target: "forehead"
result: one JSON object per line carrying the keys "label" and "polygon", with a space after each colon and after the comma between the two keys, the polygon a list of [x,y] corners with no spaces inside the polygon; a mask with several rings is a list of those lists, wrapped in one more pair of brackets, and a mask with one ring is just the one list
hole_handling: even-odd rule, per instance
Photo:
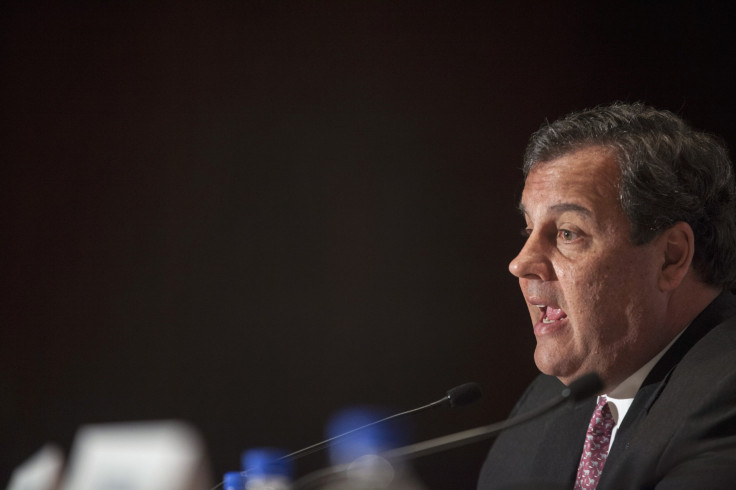
{"label": "forehead", "polygon": [[587,147],[564,155],[551,161],[537,163],[527,175],[520,205],[523,212],[527,214],[550,210],[559,211],[575,211],[592,216],[600,217],[607,214],[621,212],[618,196],[618,186],[620,171],[613,152],[601,147]]}

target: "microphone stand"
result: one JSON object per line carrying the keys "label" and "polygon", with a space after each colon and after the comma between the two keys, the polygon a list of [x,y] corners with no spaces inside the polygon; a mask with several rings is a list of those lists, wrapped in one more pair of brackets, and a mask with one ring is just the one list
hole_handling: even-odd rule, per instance
{"label": "microphone stand", "polygon": [[[540,407],[503,421],[467,430],[382,452],[378,456],[386,460],[404,460],[417,458],[487,439],[497,435],[502,431],[515,426],[520,425],[545,413],[568,401],[579,401],[600,391],[603,387],[601,380],[595,373],[590,373],[576,380],[563,390],[561,394]],[[350,464],[343,464],[316,471],[296,481],[293,490],[306,490],[318,484],[325,484],[332,480],[342,478],[342,474],[349,468]]]}
{"label": "microphone stand", "polygon": [[283,456],[277,459],[277,461],[288,460],[294,460],[332,446],[353,434],[394,419],[436,408],[443,407],[452,407],[461,406],[475,402],[481,396],[480,389],[476,383],[467,383],[456,387],[448,391],[446,396],[434,402],[419,407],[395,414],[359,427]]}
{"label": "microphone stand", "polygon": [[[382,452],[378,456],[390,461],[395,460],[404,460],[418,458],[494,437],[503,430],[521,424],[534,418],[564,402],[565,398],[558,398],[534,410],[500,422],[463,431]],[[296,481],[293,486],[293,490],[307,490],[316,486],[326,484],[333,480],[338,480],[344,477],[344,473],[350,468],[351,464],[339,464],[313,472]]]}

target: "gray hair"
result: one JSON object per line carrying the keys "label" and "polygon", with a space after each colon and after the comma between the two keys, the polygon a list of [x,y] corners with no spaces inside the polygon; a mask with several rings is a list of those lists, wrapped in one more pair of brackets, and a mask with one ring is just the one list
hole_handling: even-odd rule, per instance
{"label": "gray hair", "polygon": [[537,163],[549,161],[585,147],[600,146],[613,150],[620,167],[619,198],[623,210],[631,225],[631,241],[635,244],[647,243],[677,222],[684,221],[692,227],[695,237],[694,268],[706,283],[729,288],[736,286],[736,188],[733,169],[725,144],[714,136],[695,130],[673,113],[652,108],[640,103],[631,104],[616,103],[570,114],[559,120],[544,125],[532,135],[525,153],[523,170],[525,178]]}

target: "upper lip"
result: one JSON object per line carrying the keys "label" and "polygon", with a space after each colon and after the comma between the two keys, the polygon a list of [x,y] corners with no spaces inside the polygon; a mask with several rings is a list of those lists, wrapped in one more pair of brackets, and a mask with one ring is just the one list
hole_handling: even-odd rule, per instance
{"label": "upper lip", "polygon": [[538,320],[540,321],[545,318],[548,306],[555,309],[562,309],[564,314],[564,308],[559,306],[558,302],[550,297],[545,297],[533,295],[529,295],[526,299],[529,304],[536,307],[539,311],[539,315]]}
{"label": "upper lip", "polygon": [[526,298],[528,303],[535,306],[540,307],[545,307],[549,306],[553,308],[560,308],[556,301],[548,298],[544,298],[540,296],[530,296]]}

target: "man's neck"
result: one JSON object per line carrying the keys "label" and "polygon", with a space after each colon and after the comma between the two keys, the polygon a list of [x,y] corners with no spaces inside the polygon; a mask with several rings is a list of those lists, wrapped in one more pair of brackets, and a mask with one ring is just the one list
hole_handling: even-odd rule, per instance
{"label": "man's neck", "polygon": [[[648,373],[662,356],[682,334],[697,316],[704,310],[722,293],[723,289],[706,284],[689,276],[678,289],[669,297],[667,311],[666,320],[661,331],[661,337],[658,345],[651,346],[649,356],[643,359],[636,365],[629,367],[628,372],[622,373],[616,379],[606,383],[606,392],[612,396],[618,398],[614,393],[629,393],[634,385],[633,393],[635,394]],[[646,372],[636,385],[636,380],[643,369]]]}

